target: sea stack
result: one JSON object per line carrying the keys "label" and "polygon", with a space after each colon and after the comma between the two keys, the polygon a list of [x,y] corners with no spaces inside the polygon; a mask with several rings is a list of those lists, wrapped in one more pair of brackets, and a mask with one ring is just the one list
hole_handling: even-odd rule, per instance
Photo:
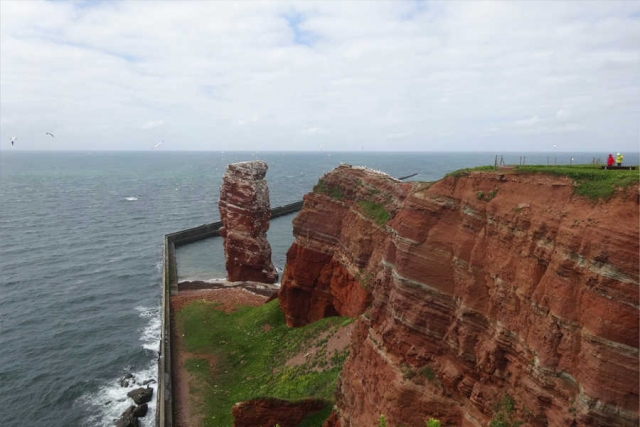
{"label": "sea stack", "polygon": [[230,164],[227,167],[220,190],[219,211],[223,226],[220,230],[220,234],[224,239],[224,246],[226,262],[227,278],[230,282],[243,281],[250,281],[264,283],[274,283],[279,279],[271,260],[271,248],[266,236],[269,226],[269,221],[271,213],[268,186],[265,177],[268,166],[263,160]]}

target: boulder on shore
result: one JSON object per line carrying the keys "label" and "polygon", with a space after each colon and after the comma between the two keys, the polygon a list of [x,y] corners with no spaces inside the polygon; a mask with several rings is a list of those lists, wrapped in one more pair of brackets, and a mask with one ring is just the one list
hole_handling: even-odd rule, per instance
{"label": "boulder on shore", "polygon": [[134,413],[136,407],[132,405],[128,409],[124,411],[120,417],[116,422],[116,427],[138,427],[139,423],[137,418]]}
{"label": "boulder on shore", "polygon": [[141,405],[150,401],[152,397],[153,393],[153,388],[148,387],[146,388],[141,388],[135,389],[127,393],[127,396],[131,398],[137,405]]}

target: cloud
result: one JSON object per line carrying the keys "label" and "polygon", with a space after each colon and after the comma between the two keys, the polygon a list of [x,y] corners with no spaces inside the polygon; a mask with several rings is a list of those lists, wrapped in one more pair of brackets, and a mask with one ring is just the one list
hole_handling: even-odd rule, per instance
{"label": "cloud", "polygon": [[535,150],[554,138],[562,138],[564,146],[580,150],[601,149],[614,139],[626,151],[637,150],[640,89],[637,71],[640,67],[640,5],[636,2],[415,2],[411,1],[254,3],[208,2],[9,2],[3,2],[0,17],[0,97],[2,136],[17,134],[34,141],[32,148],[48,148],[36,138],[54,127],[60,135],[58,146],[67,149],[145,149],[149,144],[143,131],[159,127],[161,117],[172,126],[162,126],[165,138],[186,141],[183,149],[210,149],[211,135],[216,135],[220,150],[305,150],[302,138],[322,135],[325,149],[415,150],[440,146],[448,150],[505,149]]}
{"label": "cloud", "polygon": [[534,127],[540,123],[541,122],[538,116],[534,116],[528,119],[518,120],[514,122],[514,127],[527,128]]}
{"label": "cloud", "polygon": [[149,121],[145,123],[141,126],[141,129],[147,130],[162,126],[163,125],[163,121],[161,120],[157,120],[153,121]]}
{"label": "cloud", "polygon": [[307,134],[309,135],[318,133],[318,132],[322,130],[318,127],[307,127],[309,128],[305,128],[302,132],[303,134]]}

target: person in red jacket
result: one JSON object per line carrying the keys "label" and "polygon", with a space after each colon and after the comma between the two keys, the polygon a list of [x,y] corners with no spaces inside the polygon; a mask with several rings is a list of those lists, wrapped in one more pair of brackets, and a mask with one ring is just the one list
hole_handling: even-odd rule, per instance
{"label": "person in red jacket", "polygon": [[610,167],[614,165],[615,161],[612,155],[613,154],[609,154],[609,157],[607,159],[607,166]]}

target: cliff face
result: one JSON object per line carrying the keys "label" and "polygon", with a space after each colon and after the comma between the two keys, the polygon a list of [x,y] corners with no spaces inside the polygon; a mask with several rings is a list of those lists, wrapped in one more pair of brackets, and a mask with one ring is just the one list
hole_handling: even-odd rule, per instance
{"label": "cliff face", "polygon": [[638,426],[638,292],[639,246],[638,187],[621,191],[610,200],[595,202],[574,195],[570,179],[538,174],[524,175],[475,172],[466,177],[449,177],[433,184],[403,183],[370,171],[343,166],[331,171],[305,199],[304,207],[294,222],[295,242],[289,251],[279,299],[290,326],[301,325],[331,314],[360,316],[352,337],[351,352],[338,382],[336,411],[329,425],[374,426],[382,413],[390,425],[422,426],[429,417],[442,419],[443,425],[486,426],[493,419],[512,417],[531,426]]}
{"label": "cliff face", "polygon": [[226,262],[227,276],[228,281],[252,281],[264,283],[273,283],[277,281],[277,273],[271,261],[271,248],[266,237],[269,226],[270,213],[270,206],[268,186],[264,178],[268,167],[266,163],[261,161],[228,164],[220,190],[219,211],[223,226],[220,230],[220,234],[224,239],[224,246]]}

